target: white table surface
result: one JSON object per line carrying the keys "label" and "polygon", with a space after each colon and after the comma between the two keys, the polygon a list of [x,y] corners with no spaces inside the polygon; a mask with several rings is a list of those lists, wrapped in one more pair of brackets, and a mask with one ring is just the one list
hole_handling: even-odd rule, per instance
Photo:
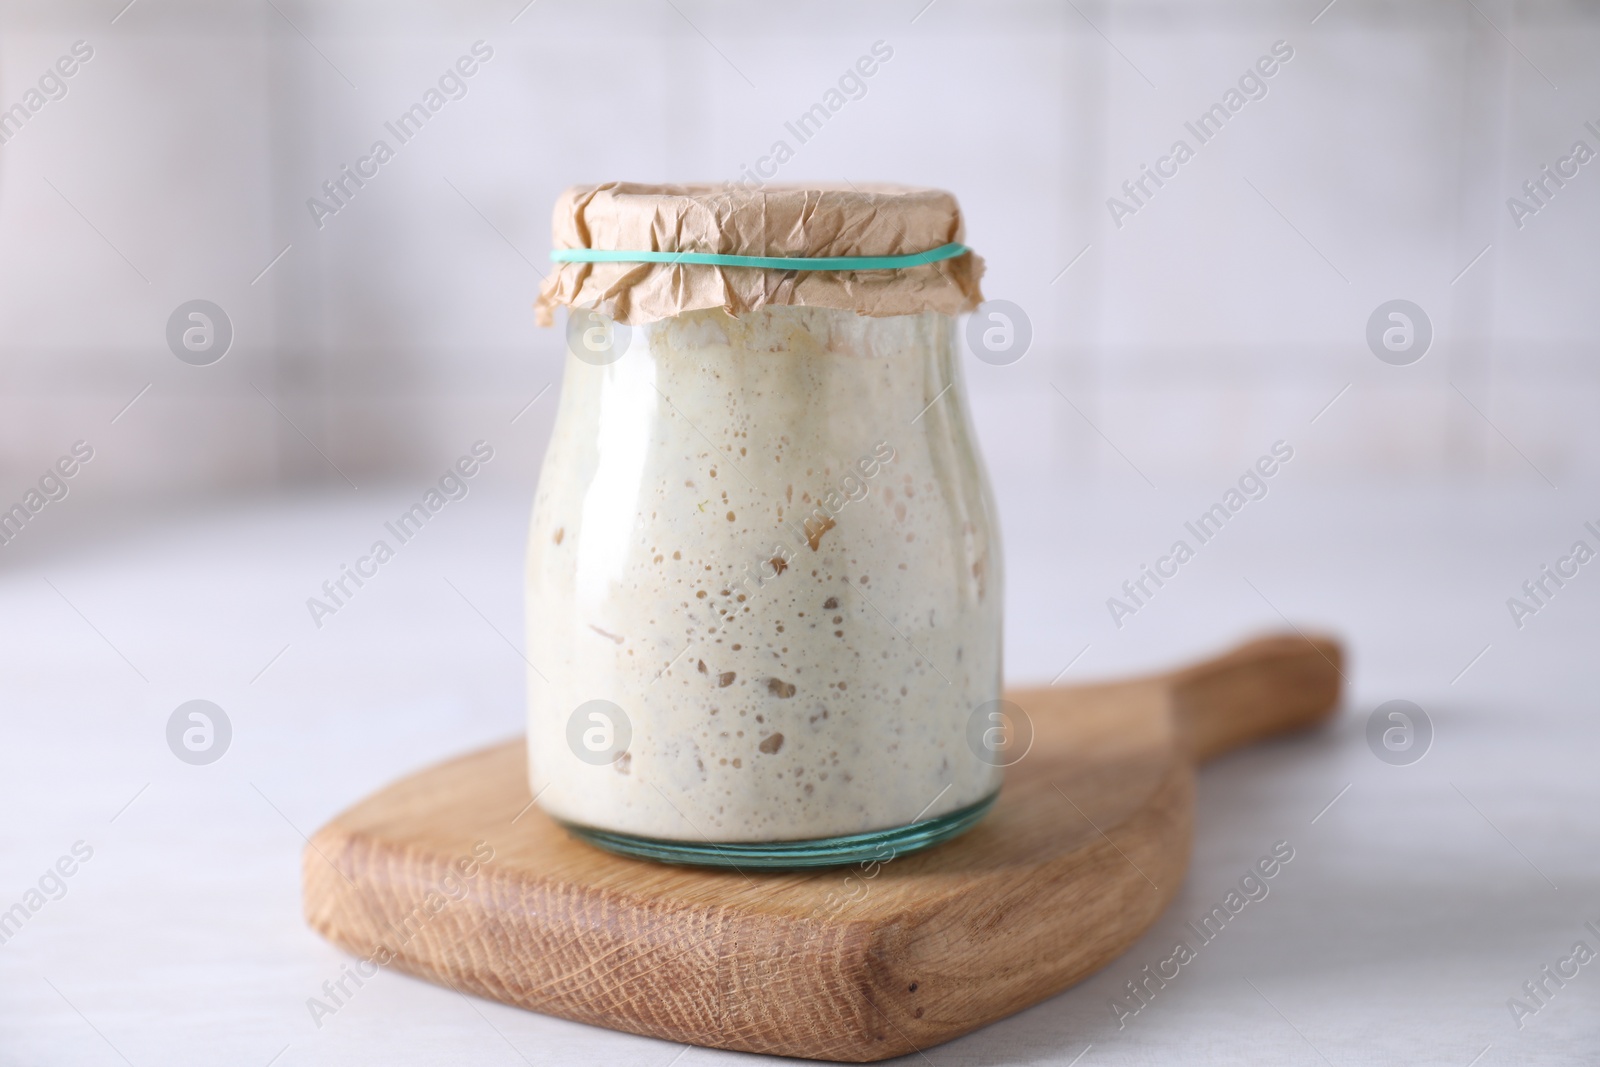
{"label": "white table surface", "polygon": [[[1346,711],[1329,730],[1226,757],[1201,774],[1193,866],[1172,908],[1127,955],[1072,990],[920,1057],[926,1064],[1061,1063],[1444,1064],[1600,1062],[1600,962],[1588,965],[1519,1030],[1505,1002],[1581,939],[1600,949],[1584,920],[1600,921],[1600,734],[1595,725],[1600,564],[1590,565],[1519,632],[1504,601],[1600,518],[1600,494],[1572,488],[1318,493],[1286,482],[1242,515],[1119,632],[1103,600],[1171,541],[1209,493],[1153,492],[1134,482],[1129,489],[1000,487],[1007,542],[1008,676],[1048,681],[1088,644],[1066,681],[1172,663],[1290,619],[1343,634],[1352,648]],[[384,971],[318,1028],[306,1004],[347,960],[305,927],[298,902],[301,836],[393,777],[521,730],[520,569],[530,488],[485,480],[433,523],[319,632],[303,602],[423,486],[189,508],[55,505],[0,555],[0,800],[0,910],[11,906],[80,839],[94,854],[0,949],[0,1064],[260,1065],[604,1063],[689,1066],[742,1058],[542,1017]],[[1295,860],[1153,1003],[1119,1030],[1109,999],[1278,839],[1295,847]],[[1380,763],[1363,740],[1367,712],[1393,697],[1417,701],[1435,723],[1432,751],[1410,767]],[[180,702],[215,700],[234,724],[232,746],[218,763],[189,767],[166,749],[165,721]]]}

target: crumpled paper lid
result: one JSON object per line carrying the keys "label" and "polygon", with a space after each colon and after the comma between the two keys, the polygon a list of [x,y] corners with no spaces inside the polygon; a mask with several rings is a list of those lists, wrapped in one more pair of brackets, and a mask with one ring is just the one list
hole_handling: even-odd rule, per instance
{"label": "crumpled paper lid", "polygon": [[[554,209],[553,242],[556,247],[796,257],[905,255],[963,240],[963,223],[955,196],[940,190],[892,185],[771,185],[752,190],[735,185],[655,185],[614,182],[568,188]],[[722,308],[735,315],[772,304],[835,308],[877,317],[934,311],[952,315],[975,308],[983,299],[979,287],[984,263],[970,251],[954,258],[916,267],[873,271],[797,271],[687,264],[559,263],[545,279],[535,306],[538,324],[551,326],[556,305],[597,310],[624,324],[639,325],[698,309]]]}

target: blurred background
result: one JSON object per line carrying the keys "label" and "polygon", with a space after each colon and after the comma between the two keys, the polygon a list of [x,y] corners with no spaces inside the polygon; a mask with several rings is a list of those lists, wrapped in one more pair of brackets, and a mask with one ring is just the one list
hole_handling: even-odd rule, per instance
{"label": "blurred background", "polygon": [[[139,0],[112,23],[103,3],[17,3],[5,6],[4,104],[16,103],[80,39],[95,55],[0,150],[1,477],[24,482],[70,438],[99,434],[101,491],[143,497],[323,484],[428,475],[463,444],[506,420],[559,372],[560,333],[535,328],[528,308],[547,263],[550,205],[572,182],[736,180],[878,40],[894,55],[776,178],[903,181],[952,189],[966,208],[969,241],[989,262],[985,294],[1023,306],[1035,329],[1028,358],[1006,369],[971,366],[972,401],[992,466],[1040,480],[1126,477],[1129,466],[1047,386],[1056,382],[1158,485],[1200,477],[1289,431],[1352,381],[1313,476],[1329,482],[1539,481],[1531,462],[1557,483],[1593,472],[1594,339],[1597,211],[1587,166],[1519,229],[1505,202],[1580,139],[1596,144],[1599,20],[1591,3],[1337,2],[1318,18],[1277,2],[933,3],[921,12],[898,5],[562,4],[388,4]],[[494,58],[336,215],[316,220],[306,203],[349,166],[477,40]],[[1105,202],[1150,165],[1279,40],[1294,52],[1265,86],[1138,214],[1114,222]],[[1368,314],[1394,297],[1419,303],[1436,331],[1432,357],[1401,371],[1376,362],[1362,340]],[[168,314],[196,297],[221,305],[236,330],[229,357],[204,370],[178,364],[163,341]],[[506,464],[534,473],[554,405],[542,405],[517,424],[526,437]],[[101,429],[147,384],[151,390],[111,428]]]}
{"label": "blurred background", "polygon": [[[396,775],[521,730],[521,547],[565,358],[563,333],[532,322],[556,194],[572,182],[738,180],[782,139],[795,151],[773,180],[897,181],[955,191],[992,300],[1014,303],[1032,328],[1026,353],[1003,365],[964,359],[971,411],[994,482],[1007,544],[1008,675],[1039,682],[1154,668],[1262,630],[1330,630],[1349,641],[1348,714],[1322,736],[1241,756],[1202,781],[1195,868],[1167,924],[1203,908],[1268,842],[1287,836],[1305,856],[1272,904],[1132,1035],[1117,1029],[1105,1001],[1152,953],[1137,951],[1079,989],[928,1056],[943,1063],[1052,1061],[1157,1062],[1194,1054],[1196,1037],[1273,1062],[1580,1062],[1594,1049],[1600,977],[1573,983],[1534,1020],[1508,1021],[1507,999],[1600,917],[1593,714],[1596,579],[1575,578],[1521,619],[1508,602],[1600,521],[1600,300],[1600,5],[1556,0],[1059,0],[750,4],[705,0],[380,3],[355,0],[9,0],[0,11],[0,399],[0,510],[20,502],[81,441],[93,455],[0,551],[0,673],[8,743],[0,749],[0,910],[79,838],[100,849],[71,889],[0,947],[0,1056],[10,1062],[348,1062],[348,1058],[590,1056],[665,1064],[666,1045],[478,1004],[387,972],[339,1019],[314,1028],[303,1003],[343,960],[300,923],[296,879],[304,834]],[[496,450],[470,495],[334,619],[313,626],[304,602],[478,439]],[[1295,457],[1159,599],[1118,621],[1106,603],[1280,440]],[[202,697],[227,710],[233,746],[206,768],[174,760],[164,732],[174,707]],[[1364,740],[1369,712],[1401,697],[1427,711],[1432,750],[1397,768]],[[216,305],[232,334],[223,357],[200,366],[179,358],[168,323],[196,299]],[[875,46],[892,53],[803,145],[788,128]],[[403,145],[388,128],[465,55],[477,69]],[[1427,342],[1396,353],[1369,339],[1397,299]],[[361,186],[326,192],[382,138],[396,150]],[[1189,127],[1237,89],[1239,106],[1204,143]],[[1160,184],[1135,185],[1182,139],[1195,152]],[[1275,72],[1240,84],[1269,55]]]}

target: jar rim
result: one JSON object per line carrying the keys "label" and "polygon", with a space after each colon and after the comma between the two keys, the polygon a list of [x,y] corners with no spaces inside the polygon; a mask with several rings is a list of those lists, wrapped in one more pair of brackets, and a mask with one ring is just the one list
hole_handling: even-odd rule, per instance
{"label": "jar rim", "polygon": [[[828,307],[873,316],[914,314],[930,310],[955,315],[981,303],[982,260],[962,244],[964,226],[957,198],[943,190],[899,185],[822,183],[749,187],[734,183],[669,185],[611,182],[567,188],[555,205],[552,231],[556,254],[579,252],[558,264],[542,285],[535,311],[540,325],[552,325],[554,307],[561,305],[599,312],[630,326],[652,322],[688,311],[720,307],[733,315],[771,304]],[[719,257],[754,257],[766,260],[931,257],[894,266],[873,265],[807,269],[782,264],[717,262]],[[593,256],[597,253],[648,253],[656,262]]]}

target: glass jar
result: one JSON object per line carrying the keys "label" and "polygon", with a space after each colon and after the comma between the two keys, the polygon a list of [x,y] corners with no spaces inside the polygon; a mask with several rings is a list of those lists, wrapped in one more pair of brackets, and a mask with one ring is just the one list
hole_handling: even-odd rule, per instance
{"label": "glass jar", "polygon": [[[1000,763],[981,741],[1001,685],[1001,565],[991,497],[966,410],[953,317],[937,311],[871,317],[848,309],[771,304],[733,314],[719,308],[688,310],[630,329],[581,310],[533,512],[527,567],[530,781],[539,805],[578,835],[613,851],[671,861],[745,867],[815,866],[893,857],[956,835],[980,819],[1000,789]],[[582,338],[616,356],[591,359]]]}

